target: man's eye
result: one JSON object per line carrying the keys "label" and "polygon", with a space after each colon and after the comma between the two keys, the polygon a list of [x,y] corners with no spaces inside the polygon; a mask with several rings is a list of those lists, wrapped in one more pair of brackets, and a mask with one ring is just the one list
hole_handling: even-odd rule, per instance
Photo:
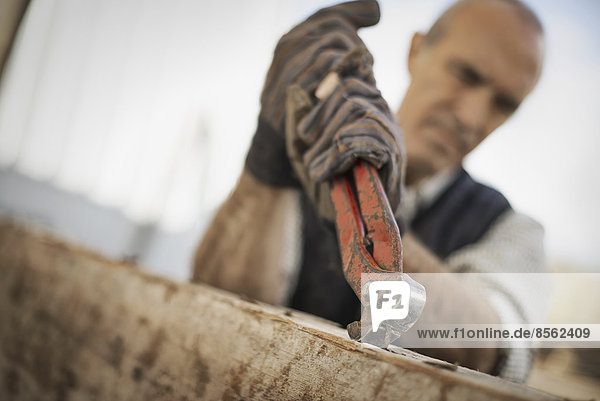
{"label": "man's eye", "polygon": [[464,85],[471,86],[476,86],[484,84],[485,80],[483,76],[474,68],[468,63],[458,60],[454,60],[449,63],[449,70],[454,77]]}
{"label": "man's eye", "polygon": [[494,102],[497,109],[501,112],[505,114],[509,115],[515,112],[519,105],[518,102],[515,101],[507,97],[503,96],[497,96]]}
{"label": "man's eye", "polygon": [[483,81],[482,77],[474,70],[468,67],[463,66],[456,69],[456,73],[459,80],[463,83],[470,86],[478,85],[482,83]]}

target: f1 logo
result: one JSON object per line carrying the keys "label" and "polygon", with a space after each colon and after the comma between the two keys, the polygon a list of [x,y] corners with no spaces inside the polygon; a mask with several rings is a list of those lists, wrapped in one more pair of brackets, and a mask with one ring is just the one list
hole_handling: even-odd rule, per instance
{"label": "f1 logo", "polygon": [[[392,290],[378,290],[376,291],[377,295],[377,304],[376,308],[378,309],[382,309],[383,302],[387,302],[391,299],[388,298],[384,295],[391,294]],[[395,303],[392,307],[392,309],[403,309],[404,305],[402,303],[402,294],[400,293],[392,296],[392,300],[393,299]]]}
{"label": "f1 logo", "polygon": [[372,330],[376,333],[382,321],[389,320],[400,320],[404,319],[408,316],[410,296],[410,285],[404,281],[374,281],[369,284],[369,295],[372,325]]}

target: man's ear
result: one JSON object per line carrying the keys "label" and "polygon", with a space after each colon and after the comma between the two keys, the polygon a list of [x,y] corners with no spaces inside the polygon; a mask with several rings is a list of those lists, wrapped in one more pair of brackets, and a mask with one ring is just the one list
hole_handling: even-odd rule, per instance
{"label": "man's ear", "polygon": [[413,36],[411,42],[410,48],[408,56],[408,70],[410,75],[413,75],[418,56],[422,50],[424,39],[425,41],[425,35],[417,31]]}

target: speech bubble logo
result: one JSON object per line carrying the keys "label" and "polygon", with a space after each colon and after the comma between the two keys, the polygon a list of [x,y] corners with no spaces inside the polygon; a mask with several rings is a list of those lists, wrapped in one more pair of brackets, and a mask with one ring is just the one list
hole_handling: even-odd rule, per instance
{"label": "speech bubble logo", "polygon": [[411,291],[410,286],[406,281],[375,281],[370,283],[368,288],[369,294],[370,306],[372,325],[372,331],[377,332],[381,323],[386,320],[400,320],[404,319],[408,316]]}

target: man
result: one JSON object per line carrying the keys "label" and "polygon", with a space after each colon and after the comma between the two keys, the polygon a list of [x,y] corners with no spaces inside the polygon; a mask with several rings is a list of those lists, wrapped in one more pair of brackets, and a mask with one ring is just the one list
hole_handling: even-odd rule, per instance
{"label": "man", "polygon": [[[408,61],[411,83],[396,115],[406,145],[406,186],[399,208],[399,217],[409,227],[403,238],[405,272],[458,272],[539,271],[543,270],[542,228],[530,219],[513,211],[501,194],[472,180],[461,167],[464,157],[510,116],[535,86],[541,71],[543,54],[543,33],[539,21],[531,11],[516,0],[467,0],[456,3],[437,20],[427,34],[416,33],[412,40]],[[196,255],[194,279],[246,294],[270,303],[281,303],[346,324],[357,319],[357,299],[340,272],[339,254],[331,251],[337,247],[335,235],[310,190],[298,191],[261,178],[260,170],[252,167],[252,148],[247,166],[235,190],[218,213]],[[460,350],[436,356],[516,380],[523,380],[527,373],[529,360],[519,360],[518,351],[503,356],[495,349],[482,350]],[[488,298],[472,300],[457,290],[457,297],[476,315],[491,315],[495,321],[524,317],[518,294],[492,295]],[[372,24],[359,21],[354,28]],[[391,151],[392,156],[403,152]]]}

